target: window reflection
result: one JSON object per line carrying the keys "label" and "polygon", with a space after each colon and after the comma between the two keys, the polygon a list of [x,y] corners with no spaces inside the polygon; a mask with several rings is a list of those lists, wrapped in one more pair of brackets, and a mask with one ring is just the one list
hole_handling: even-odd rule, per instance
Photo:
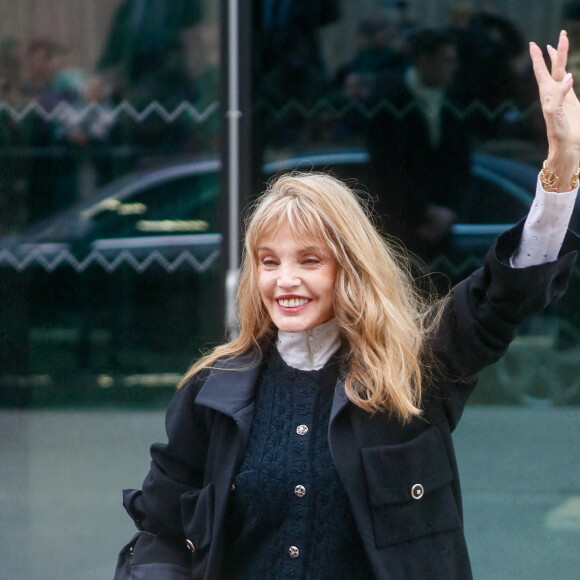
{"label": "window reflection", "polygon": [[[219,2],[211,0],[0,0],[0,407],[3,432],[2,511],[16,523],[0,531],[0,562],[6,577],[45,580],[49,569],[55,578],[111,578],[115,555],[130,531],[119,501],[121,487],[139,486],[149,442],[163,439],[162,414],[134,413],[134,407],[164,407],[183,371],[205,346],[222,340],[222,316],[219,135],[224,107],[220,105]],[[547,146],[527,52],[527,41],[553,42],[562,26],[570,33],[572,70],[580,69],[580,2],[428,2],[421,0],[257,0],[237,4],[252,9],[252,134],[244,144],[253,150],[254,194],[274,172],[296,169],[331,170],[342,178],[355,180],[365,199],[376,206],[388,231],[396,206],[400,236],[426,225],[439,226],[444,234],[432,244],[428,227],[415,247],[434,269],[454,282],[478,266],[494,236],[525,214]],[[577,466],[569,452],[578,432],[580,315],[577,274],[565,298],[528,326],[499,365],[485,373],[472,401],[491,406],[468,409],[456,441],[464,467],[466,508],[471,514],[470,545],[477,577],[568,578],[578,570]],[[418,65],[415,42],[425,28],[451,36],[451,48],[429,61],[413,92],[408,88],[410,70]],[[461,166],[438,178],[416,146],[420,139],[437,165],[438,145],[452,127]],[[428,194],[431,182],[452,181],[461,172],[469,187]],[[411,189],[417,203],[388,197],[405,188]],[[388,166],[404,166],[406,178],[383,170]],[[450,222],[436,208],[453,211]]]}
{"label": "window reflection", "polygon": [[[169,3],[156,0],[103,1],[100,18],[94,18],[91,2],[76,3],[61,1],[59,7],[68,17],[60,18],[45,7],[33,10],[31,1],[21,11],[5,8],[15,16],[11,30],[0,41],[1,119],[0,145],[3,162],[0,235],[21,232],[28,226],[94,194],[101,187],[135,169],[161,162],[168,157],[215,154],[218,138],[218,106],[217,11],[211,4],[204,6],[197,0],[178,0]],[[51,29],[50,20],[57,26],[65,23],[78,29]]]}
{"label": "window reflection", "polygon": [[[219,112],[218,5],[202,0],[127,0],[31,2],[13,3],[1,0],[0,7],[4,16],[0,33],[0,281],[3,327],[0,360],[1,402],[12,406],[81,403],[100,399],[120,401],[132,396],[119,377],[159,376],[185,368],[202,345],[221,336],[220,316],[204,316],[220,307],[219,163],[218,158]],[[105,390],[103,376],[114,378]],[[171,392],[165,381],[165,398]]]}

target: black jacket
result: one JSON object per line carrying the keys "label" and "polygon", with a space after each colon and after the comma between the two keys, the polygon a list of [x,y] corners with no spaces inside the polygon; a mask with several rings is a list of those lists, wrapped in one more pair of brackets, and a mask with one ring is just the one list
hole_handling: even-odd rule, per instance
{"label": "black jacket", "polygon": [[[445,309],[433,349],[440,363],[437,380],[426,389],[423,403],[424,415],[406,425],[385,413],[370,415],[347,400],[341,380],[337,382],[329,427],[329,445],[341,481],[345,489],[370,562],[378,579],[447,580],[472,578],[463,530],[460,485],[451,434],[462,414],[465,403],[475,384],[475,373],[501,357],[524,318],[540,310],[565,292],[578,247],[577,237],[568,234],[558,261],[524,269],[512,269],[505,265],[519,241],[521,226],[503,235],[488,255],[485,265],[457,286]],[[224,547],[224,525],[232,482],[242,458],[252,423],[253,394],[260,368],[253,352],[221,364],[222,368],[203,373],[177,392],[167,412],[168,444],[153,444],[151,469],[144,482],[142,491],[125,491],[124,504],[140,529],[145,530],[136,536],[130,562],[136,575],[130,578],[165,580],[188,578],[218,580]]]}

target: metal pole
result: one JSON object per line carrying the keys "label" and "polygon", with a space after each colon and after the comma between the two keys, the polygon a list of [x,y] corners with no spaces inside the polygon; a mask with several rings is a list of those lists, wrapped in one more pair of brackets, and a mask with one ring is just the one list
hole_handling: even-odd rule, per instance
{"label": "metal pole", "polygon": [[239,273],[240,253],[240,178],[239,155],[239,129],[241,113],[239,103],[239,23],[238,0],[228,0],[227,6],[228,10],[227,21],[228,31],[227,35],[228,75],[228,99],[226,116],[228,127],[228,153],[227,157],[228,187],[228,264],[225,283],[226,313],[226,329],[229,337],[233,337],[236,332],[237,323],[235,308],[235,292]]}
{"label": "metal pole", "polygon": [[238,324],[235,308],[235,296],[241,256],[242,221],[240,217],[252,198],[254,186],[253,177],[254,159],[252,121],[253,61],[253,36],[256,25],[253,21],[256,11],[256,2],[251,0],[222,0],[222,6],[225,13],[222,18],[222,53],[227,60],[222,67],[223,101],[227,101],[226,110],[227,130],[222,131],[224,152],[223,177],[222,181],[228,203],[223,205],[227,218],[222,224],[227,236],[227,250],[225,280],[226,331],[231,339],[237,334]]}

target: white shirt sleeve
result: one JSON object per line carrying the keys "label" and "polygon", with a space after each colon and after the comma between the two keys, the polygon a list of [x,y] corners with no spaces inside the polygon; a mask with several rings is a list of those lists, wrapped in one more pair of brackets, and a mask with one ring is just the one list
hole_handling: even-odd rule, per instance
{"label": "white shirt sleeve", "polygon": [[523,228],[520,244],[510,260],[510,265],[515,268],[523,268],[528,266],[537,265],[556,260],[562,245],[570,220],[578,191],[578,187],[569,192],[560,193],[548,192],[544,190],[538,177],[535,198]]}

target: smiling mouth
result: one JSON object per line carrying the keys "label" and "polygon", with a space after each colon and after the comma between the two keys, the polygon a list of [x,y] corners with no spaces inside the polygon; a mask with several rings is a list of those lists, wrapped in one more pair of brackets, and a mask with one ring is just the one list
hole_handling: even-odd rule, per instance
{"label": "smiling mouth", "polygon": [[283,308],[293,308],[302,306],[306,304],[312,300],[305,298],[282,298],[275,301]]}

